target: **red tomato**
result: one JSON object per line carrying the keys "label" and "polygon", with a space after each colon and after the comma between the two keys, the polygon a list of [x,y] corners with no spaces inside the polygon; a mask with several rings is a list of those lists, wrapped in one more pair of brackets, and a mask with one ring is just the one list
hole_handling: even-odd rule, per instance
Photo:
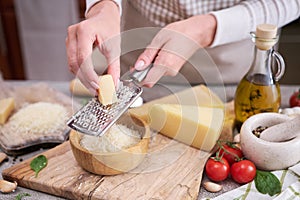
{"label": "red tomato", "polygon": [[253,162],[252,162],[248,160],[241,160],[241,161],[234,163],[231,167],[231,175],[232,179],[238,183],[240,183],[242,184],[251,182],[255,177],[256,175],[256,168]]}
{"label": "red tomato", "polygon": [[293,93],[289,100],[290,107],[293,107],[300,106],[300,88],[299,91]]}
{"label": "red tomato", "polygon": [[222,156],[222,154],[224,158],[228,161],[229,165],[232,165],[235,161],[236,163],[236,159],[241,159],[243,156],[242,150],[236,146],[234,145],[232,145],[224,144],[221,148],[219,155]]}
{"label": "red tomato", "polygon": [[218,182],[219,181],[225,180],[228,176],[230,172],[230,168],[229,164],[226,159],[222,158],[218,158],[221,160],[219,160],[213,157],[211,157],[207,162],[205,168],[206,174],[210,180]]}

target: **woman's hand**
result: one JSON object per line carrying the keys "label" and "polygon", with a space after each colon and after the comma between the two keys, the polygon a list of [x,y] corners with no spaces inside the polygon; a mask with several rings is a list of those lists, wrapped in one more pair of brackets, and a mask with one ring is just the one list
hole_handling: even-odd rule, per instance
{"label": "woman's hand", "polygon": [[91,56],[94,46],[98,47],[100,51],[106,58],[108,66],[108,73],[112,75],[114,80],[115,85],[116,85],[120,76],[120,64],[119,60],[120,50],[120,14],[117,5],[111,1],[101,1],[92,7],[87,14],[87,19],[77,24],[68,27],[68,34],[66,40],[66,44],[69,68],[71,72],[75,74],[88,89],[94,94],[98,88],[98,76],[95,71],[92,63]]}
{"label": "woman's hand", "polygon": [[141,70],[146,68],[149,64],[154,63],[154,67],[149,72],[143,83],[144,86],[151,87],[163,76],[175,76],[179,71],[185,62],[200,48],[209,46],[213,41],[215,35],[217,24],[215,17],[209,14],[207,15],[200,15],[189,18],[188,19],[172,23],[163,28],[154,38],[151,43],[139,57],[134,66],[136,70]]}

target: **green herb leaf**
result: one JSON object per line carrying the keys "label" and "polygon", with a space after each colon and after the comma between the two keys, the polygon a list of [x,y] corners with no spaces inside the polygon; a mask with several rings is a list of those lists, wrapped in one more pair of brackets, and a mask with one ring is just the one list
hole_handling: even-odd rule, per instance
{"label": "green herb leaf", "polygon": [[270,172],[263,171],[257,170],[255,180],[255,184],[256,188],[260,193],[264,194],[268,194],[271,196],[272,196],[281,192],[281,184],[277,177],[273,174]]}
{"label": "green herb leaf", "polygon": [[33,159],[30,164],[31,169],[35,171],[35,177],[37,177],[39,172],[45,167],[46,167],[47,163],[47,158],[43,155],[39,155],[39,156]]}
{"label": "green herb leaf", "polygon": [[26,193],[22,193],[18,194],[15,198],[15,200],[21,200],[23,197],[28,196],[32,196],[30,194]]}

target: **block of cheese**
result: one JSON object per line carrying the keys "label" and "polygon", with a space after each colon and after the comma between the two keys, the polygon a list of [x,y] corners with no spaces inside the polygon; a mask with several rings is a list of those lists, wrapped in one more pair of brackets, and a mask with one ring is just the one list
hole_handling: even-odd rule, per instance
{"label": "block of cheese", "polygon": [[76,78],[72,80],[71,79],[69,87],[70,91],[73,95],[84,96],[92,96],[91,92],[89,92],[89,90],[83,85],[79,79]]}
{"label": "block of cheese", "polygon": [[102,76],[101,77],[100,75],[98,85],[99,83],[98,97],[99,101],[104,105],[109,105],[114,103],[117,101],[117,97],[114,83],[111,75],[107,74]]}
{"label": "block of cheese", "polygon": [[220,98],[213,92],[207,87],[204,85],[199,85],[181,91],[176,93],[171,94],[167,96],[148,102],[139,107],[130,109],[129,112],[139,118],[142,119],[147,122],[149,121],[148,115],[150,107],[155,104],[170,104],[191,105],[198,106],[211,107],[224,108],[224,104]]}
{"label": "block of cheese", "polygon": [[150,121],[150,127],[164,135],[177,140],[186,144],[197,148],[202,150],[209,151],[213,148],[221,133],[224,121],[224,108],[220,108],[206,107],[183,105],[173,104],[154,104],[150,109],[149,115]]}
{"label": "block of cheese", "polygon": [[15,107],[15,103],[14,98],[8,98],[0,100],[0,124],[2,125],[6,123],[4,122],[6,122],[8,118],[11,114]]}

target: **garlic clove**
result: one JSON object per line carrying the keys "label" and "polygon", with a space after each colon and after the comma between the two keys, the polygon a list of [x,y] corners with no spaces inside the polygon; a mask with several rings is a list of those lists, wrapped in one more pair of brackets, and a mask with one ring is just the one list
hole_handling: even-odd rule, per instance
{"label": "garlic clove", "polygon": [[233,141],[235,144],[235,146],[241,149],[240,140],[240,134],[236,134],[233,139]]}
{"label": "garlic clove", "polygon": [[233,139],[233,142],[240,143],[240,134],[236,134]]}
{"label": "garlic clove", "polygon": [[223,186],[212,182],[204,182],[203,185],[206,190],[210,192],[218,192],[222,190]]}
{"label": "garlic clove", "polygon": [[15,191],[15,190],[17,187],[17,183],[16,181],[12,182],[11,182],[4,180],[0,180],[0,192],[5,193],[9,193]]}

